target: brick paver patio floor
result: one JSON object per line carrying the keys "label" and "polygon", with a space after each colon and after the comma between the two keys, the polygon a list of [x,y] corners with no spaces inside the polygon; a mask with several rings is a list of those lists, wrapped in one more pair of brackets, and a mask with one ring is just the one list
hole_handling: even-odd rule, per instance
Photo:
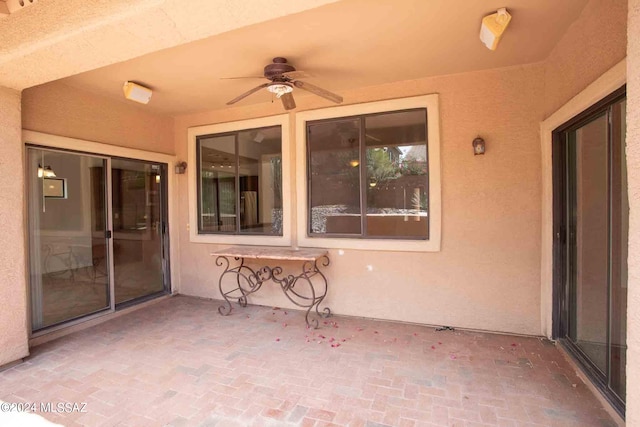
{"label": "brick paver patio floor", "polygon": [[0,400],[8,402],[53,402],[86,403],[85,412],[41,413],[46,419],[68,426],[269,426],[292,425],[315,426],[343,425],[352,426],[612,426],[616,425],[552,343],[538,338],[458,331],[438,331],[424,326],[333,316],[317,330],[305,329],[302,312],[253,306],[237,308],[226,318],[217,313],[219,302],[179,296],[52,342],[33,348],[26,362],[0,373]]}

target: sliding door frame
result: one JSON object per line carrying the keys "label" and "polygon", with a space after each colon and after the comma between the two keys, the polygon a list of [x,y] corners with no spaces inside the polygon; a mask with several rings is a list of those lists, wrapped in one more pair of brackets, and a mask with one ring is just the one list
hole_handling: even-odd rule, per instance
{"label": "sliding door frame", "polygon": [[[110,157],[103,155],[56,148],[52,147],[33,144],[25,144],[25,159],[29,160],[28,150],[37,150],[54,153],[60,153],[93,158],[105,161],[105,172],[104,177],[106,181],[105,192],[105,208],[104,212],[105,218],[105,231],[104,229],[107,252],[108,274],[109,302],[108,306],[91,313],[74,317],[68,320],[64,320],[42,328],[35,332],[31,323],[33,318],[32,275],[30,271],[28,283],[29,330],[33,337],[49,331],[76,324],[85,320],[100,316],[107,312],[113,313],[115,309],[113,263],[113,244],[112,240],[109,236],[109,230],[112,230],[112,207],[110,202],[112,192],[111,173],[111,161]],[[33,251],[31,235],[32,228],[30,215],[28,215],[28,252],[27,256],[28,260],[28,266],[32,266],[32,255]],[[27,198],[28,200],[33,196],[29,192],[33,178],[33,174],[29,164],[25,169],[26,177],[25,181]]]}
{"label": "sliding door frame", "polygon": [[[578,363],[596,387],[623,419],[625,412],[625,403],[609,388],[611,331],[610,330],[611,318],[611,271],[608,272],[607,287],[607,371],[603,374],[577,345],[565,338],[569,333],[570,296],[567,282],[571,273],[567,268],[570,257],[569,251],[571,243],[566,235],[569,231],[568,216],[567,172],[569,167],[568,160],[567,143],[563,136],[568,132],[587,124],[604,113],[608,118],[607,140],[608,189],[611,188],[612,123],[610,121],[610,106],[626,98],[626,84],[619,88],[560,126],[553,131],[552,138],[553,209],[553,285],[552,338],[557,340],[562,346]],[[611,239],[610,219],[611,209],[611,193],[607,195],[608,213],[608,238]],[[611,259],[611,243],[609,240],[608,251],[608,264]]]}
{"label": "sliding door frame", "polygon": [[[168,295],[174,294],[179,287],[179,279],[180,275],[179,266],[176,262],[179,252],[179,241],[176,228],[171,225],[176,223],[175,218],[177,214],[177,204],[175,195],[176,179],[173,167],[177,162],[176,156],[136,149],[116,146],[97,142],[65,137],[27,130],[23,130],[22,134],[24,155],[23,168],[27,172],[26,153],[28,148],[33,148],[86,155],[107,160],[107,191],[108,201],[112,200],[111,158],[122,158],[157,163],[166,164],[166,215],[166,229],[163,249],[166,253],[168,261],[165,280],[169,282],[165,292]],[[110,305],[102,311],[33,332],[31,322],[31,303],[28,304],[29,308],[28,319],[30,339],[38,338],[69,327],[105,316],[114,315],[120,309],[127,309],[130,305],[125,304],[116,306],[115,301],[114,288],[115,284],[113,274],[110,276]],[[113,238],[108,243],[109,270],[114,272],[113,257]],[[106,213],[109,230],[113,230],[111,203],[107,203]],[[24,193],[28,196],[28,188],[25,181]],[[141,298],[135,303],[143,303],[147,298]],[[30,295],[30,279],[27,288],[28,295]],[[27,234],[25,238],[28,246],[30,238]],[[25,210],[27,207],[27,201],[25,196]]]}

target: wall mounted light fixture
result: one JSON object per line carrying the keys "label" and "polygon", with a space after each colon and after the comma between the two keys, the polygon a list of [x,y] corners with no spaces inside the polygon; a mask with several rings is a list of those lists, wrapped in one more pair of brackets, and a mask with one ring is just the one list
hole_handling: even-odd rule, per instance
{"label": "wall mounted light fixture", "polygon": [[187,163],[183,161],[179,162],[175,165],[175,173],[178,174],[184,174],[186,170],[187,166]]}
{"label": "wall mounted light fixture", "polygon": [[484,139],[478,136],[473,140],[472,144],[474,152],[474,155],[483,155],[485,154],[485,150],[486,148]]}

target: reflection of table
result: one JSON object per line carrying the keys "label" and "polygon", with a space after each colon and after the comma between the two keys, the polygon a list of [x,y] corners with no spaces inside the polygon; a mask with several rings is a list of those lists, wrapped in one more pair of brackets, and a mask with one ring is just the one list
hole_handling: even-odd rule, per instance
{"label": "reflection of table", "polygon": [[[332,311],[327,307],[320,311],[319,307],[326,295],[328,284],[326,277],[320,270],[321,266],[325,267],[329,265],[328,251],[321,249],[297,249],[278,247],[267,247],[235,246],[214,252],[211,256],[216,256],[216,266],[224,266],[224,270],[219,279],[219,289],[226,303],[219,307],[220,314],[227,316],[232,310],[230,299],[237,299],[238,304],[243,307],[247,305],[247,297],[260,289],[263,283],[270,280],[280,285],[283,292],[291,302],[298,306],[306,309],[305,320],[308,326],[318,327],[319,323],[318,318],[309,319],[310,311],[314,308],[318,317],[329,317]],[[245,260],[268,261],[297,261],[302,263],[301,271],[296,275],[284,273],[283,268],[279,266],[273,267],[266,265],[261,266],[255,270],[246,265]],[[231,263],[230,258],[235,259],[236,263]]]}

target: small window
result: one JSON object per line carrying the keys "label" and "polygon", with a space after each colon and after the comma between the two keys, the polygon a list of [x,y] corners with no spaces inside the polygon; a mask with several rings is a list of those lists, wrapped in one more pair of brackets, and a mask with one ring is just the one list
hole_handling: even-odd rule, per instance
{"label": "small window", "polygon": [[196,136],[198,212],[198,234],[219,234],[283,236],[282,141],[282,126],[270,126],[215,134],[200,135]]}
{"label": "small window", "polygon": [[307,136],[308,196],[309,209],[307,230],[309,237],[328,237],[384,239],[429,240],[429,171],[427,131],[427,112],[426,107],[408,110],[306,122]]}

